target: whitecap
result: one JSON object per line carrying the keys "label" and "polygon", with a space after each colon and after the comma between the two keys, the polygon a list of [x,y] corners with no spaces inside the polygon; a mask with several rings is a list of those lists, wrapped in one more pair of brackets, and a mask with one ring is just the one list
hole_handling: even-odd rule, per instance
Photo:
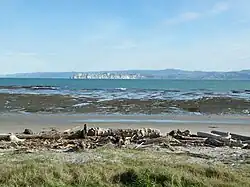
{"label": "whitecap", "polygon": [[85,106],[90,104],[88,103],[79,103],[72,106],[75,107],[80,107]]}
{"label": "whitecap", "polygon": [[126,91],[128,89],[126,88],[120,87],[122,88],[116,88],[116,90]]}

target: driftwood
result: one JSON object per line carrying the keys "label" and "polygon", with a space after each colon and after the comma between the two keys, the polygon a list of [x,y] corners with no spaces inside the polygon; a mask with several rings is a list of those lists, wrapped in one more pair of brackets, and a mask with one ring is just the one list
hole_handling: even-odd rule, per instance
{"label": "driftwood", "polygon": [[221,136],[216,134],[204,132],[197,132],[197,134],[199,137],[208,138],[219,139],[223,138]]}
{"label": "driftwood", "polygon": [[227,136],[221,136],[216,134],[203,132],[197,132],[197,135],[201,137],[207,138],[211,138],[216,139],[222,141],[224,141],[226,143],[230,141],[231,140],[231,136],[230,133],[227,133]]}
{"label": "driftwood", "polygon": [[197,141],[203,141],[207,138],[200,137],[196,137],[184,136],[179,136],[178,139],[180,140],[184,140]]}
{"label": "driftwood", "polygon": [[18,138],[15,134],[11,133],[9,134],[0,134],[0,140],[8,141],[13,142],[24,142],[22,141],[26,140],[21,138],[21,140],[19,136]]}
{"label": "driftwood", "polygon": [[177,130],[173,130],[167,134],[175,138],[186,137],[190,136],[191,134],[189,130],[181,131],[179,129]]}
{"label": "driftwood", "polygon": [[139,143],[143,142],[144,145],[153,144],[157,144],[169,142],[171,141],[166,137],[158,137],[160,138],[156,138],[150,139],[151,138],[143,139],[137,142]]}
{"label": "driftwood", "polygon": [[[244,141],[250,140],[250,136],[245,136],[237,134],[231,133],[230,134],[232,139]],[[211,131],[211,133],[216,134],[222,136],[226,136],[228,133],[220,131]]]}
{"label": "driftwood", "polygon": [[[58,139],[63,138],[70,139],[72,136],[73,135],[57,134],[35,134],[31,135],[27,134],[15,134],[16,137],[20,139]],[[10,134],[0,134],[0,142],[2,140],[6,141],[9,141],[9,138]]]}
{"label": "driftwood", "polygon": [[140,143],[140,144],[135,146],[134,149],[137,149],[143,146],[144,144],[144,142]]}
{"label": "driftwood", "polygon": [[250,144],[250,140],[245,140],[247,141],[242,141],[243,144]]}
{"label": "driftwood", "polygon": [[10,134],[0,134],[0,141],[9,141],[9,138]]}
{"label": "driftwood", "polygon": [[173,130],[164,137],[158,130],[149,128],[133,129],[104,129],[96,127],[88,129],[86,124],[82,127],[79,126],[65,130],[61,132],[56,130],[44,131],[35,134],[29,129],[19,134],[0,134],[1,147],[4,149],[13,148],[22,149],[24,148],[41,150],[48,150],[55,149],[71,151],[77,151],[87,149],[91,149],[102,146],[123,147],[138,149],[156,146],[169,149],[173,151],[175,150],[173,146],[208,146],[217,147],[224,146],[239,147],[247,149],[250,149],[250,142],[249,137],[217,131],[212,131],[211,133],[203,132],[198,132],[196,135],[187,130],[183,131],[177,130]]}
{"label": "driftwood", "polygon": [[235,139],[239,140],[244,141],[250,140],[250,137],[249,136],[245,136],[237,134],[235,134],[231,133],[232,138]]}
{"label": "driftwood", "polygon": [[9,140],[12,142],[21,142],[25,141],[25,139],[21,139],[17,137],[16,138],[16,134],[15,136],[12,132],[9,136]]}
{"label": "driftwood", "polygon": [[199,132],[198,131],[197,135],[202,137],[206,137],[208,138],[205,142],[205,144],[209,144],[217,147],[224,146],[238,147],[242,147],[247,146],[241,140],[237,139],[233,139],[233,136],[229,133],[217,131],[211,131],[211,133]]}
{"label": "driftwood", "polygon": [[73,132],[77,132],[75,131],[81,130],[81,126],[77,126],[69,129],[64,130],[63,133],[67,134],[71,134]]}
{"label": "driftwood", "polygon": [[174,152],[175,150],[176,149],[169,144],[164,143],[160,145],[161,147],[166,148]]}
{"label": "driftwood", "polygon": [[180,140],[181,143],[186,144],[201,144],[206,143],[204,142],[208,139],[206,137],[205,139],[191,140]]}
{"label": "driftwood", "polygon": [[217,134],[202,132],[197,132],[197,135],[201,137],[207,138],[207,141],[206,139],[205,144],[207,144],[219,147],[222,146],[226,146],[224,145],[231,146],[236,145],[236,143],[232,141],[231,142],[231,137],[230,135],[226,136],[221,136]]}
{"label": "driftwood", "polygon": [[226,137],[227,135],[228,137],[228,132],[225,132],[213,130],[213,131],[210,132],[213,134],[214,134]]}
{"label": "driftwood", "polygon": [[217,147],[220,147],[225,146],[225,142],[222,141],[214,138],[209,137],[209,138],[206,139],[204,143],[207,144]]}

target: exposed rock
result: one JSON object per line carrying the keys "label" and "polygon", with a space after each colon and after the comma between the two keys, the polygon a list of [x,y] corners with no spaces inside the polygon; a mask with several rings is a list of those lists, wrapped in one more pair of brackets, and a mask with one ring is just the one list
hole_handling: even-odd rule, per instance
{"label": "exposed rock", "polygon": [[29,135],[33,134],[33,131],[30,129],[25,129],[23,133],[26,134],[31,134]]}

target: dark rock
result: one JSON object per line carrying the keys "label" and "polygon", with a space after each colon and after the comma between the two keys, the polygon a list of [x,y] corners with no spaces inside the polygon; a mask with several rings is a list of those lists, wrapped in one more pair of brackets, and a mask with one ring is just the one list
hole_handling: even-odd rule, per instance
{"label": "dark rock", "polygon": [[190,136],[191,132],[188,130],[186,130],[182,132],[182,135],[185,136]]}
{"label": "dark rock", "polygon": [[33,134],[33,131],[30,129],[25,129],[23,133],[26,134]]}
{"label": "dark rock", "polygon": [[177,131],[175,130],[173,130],[167,134],[171,135],[169,136],[175,137],[177,135]]}
{"label": "dark rock", "polygon": [[197,107],[192,107],[188,108],[183,108],[190,112],[200,112],[200,109]]}
{"label": "dark rock", "polygon": [[88,136],[95,136],[96,132],[95,133],[96,130],[92,128],[90,128],[89,130],[88,128],[87,135]]}

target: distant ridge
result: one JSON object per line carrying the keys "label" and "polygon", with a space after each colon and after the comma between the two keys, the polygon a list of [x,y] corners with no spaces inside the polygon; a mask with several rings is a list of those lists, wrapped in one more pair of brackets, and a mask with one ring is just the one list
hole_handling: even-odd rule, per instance
{"label": "distant ridge", "polygon": [[76,74],[81,73],[90,73],[94,74],[107,73],[128,74],[138,74],[142,75],[145,79],[171,79],[178,80],[182,79],[193,80],[250,80],[250,70],[235,71],[225,72],[220,72],[212,71],[208,72],[204,71],[188,71],[176,69],[167,69],[163,70],[136,70],[114,71],[109,71],[87,72],[42,72],[28,73],[24,73],[10,74],[2,76],[0,77],[11,78],[66,78],[66,79],[71,77]]}

